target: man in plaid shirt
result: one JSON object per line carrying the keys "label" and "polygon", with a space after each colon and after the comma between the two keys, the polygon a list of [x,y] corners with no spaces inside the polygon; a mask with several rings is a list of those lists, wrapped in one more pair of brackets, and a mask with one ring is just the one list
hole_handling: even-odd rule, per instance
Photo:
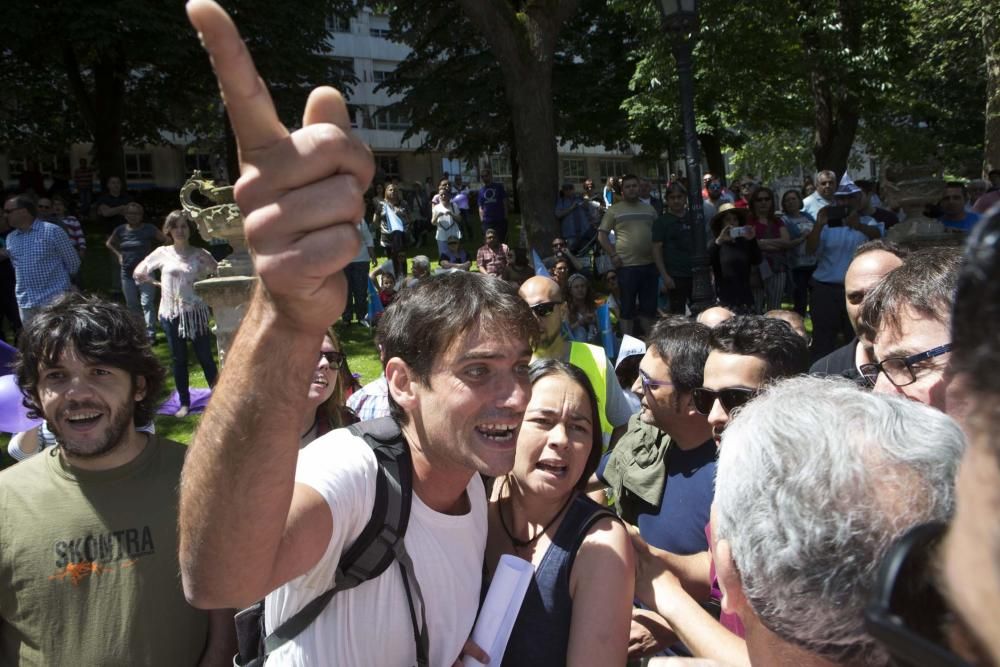
{"label": "man in plaid shirt", "polygon": [[6,251],[14,265],[16,281],[15,293],[23,326],[27,326],[35,312],[40,308],[71,289],[70,277],[79,269],[80,259],[68,235],[60,226],[37,219],[37,209],[33,199],[25,195],[17,195],[7,199],[4,204],[4,215],[6,223],[13,229],[6,239]]}
{"label": "man in plaid shirt", "polygon": [[501,278],[506,278],[508,266],[512,261],[512,254],[509,247],[500,241],[496,231],[492,229],[487,229],[485,235],[485,244],[477,251],[477,264],[479,271]]}

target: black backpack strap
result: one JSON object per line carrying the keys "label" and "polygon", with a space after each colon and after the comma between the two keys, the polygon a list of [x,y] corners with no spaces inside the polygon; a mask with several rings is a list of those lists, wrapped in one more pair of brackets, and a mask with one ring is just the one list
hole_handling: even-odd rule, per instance
{"label": "black backpack strap", "polygon": [[[333,587],[311,601],[264,639],[264,655],[269,654],[299,634],[316,619],[336,593],[355,587],[382,574],[394,560],[399,562],[408,599],[420,667],[428,664],[429,644],[422,594],[403,540],[408,523],[412,498],[412,462],[409,449],[396,422],[390,418],[382,418],[348,426],[352,433],[365,439],[376,455],[377,463],[375,498],[371,517],[356,540],[342,555],[336,571]],[[414,597],[420,607],[420,623],[418,628]]]}

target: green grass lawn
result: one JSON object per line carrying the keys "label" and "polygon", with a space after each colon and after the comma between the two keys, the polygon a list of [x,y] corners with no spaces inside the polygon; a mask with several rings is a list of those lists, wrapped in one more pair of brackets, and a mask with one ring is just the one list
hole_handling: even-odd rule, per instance
{"label": "green grass lawn", "polygon": [[[85,222],[88,251],[82,266],[83,283],[85,291],[98,294],[112,300],[123,302],[121,292],[111,290],[119,270],[110,252],[104,244],[112,228],[97,223]],[[373,331],[355,323],[347,327],[338,324],[337,331],[352,372],[359,375],[362,385],[380,376],[381,367],[373,341]],[[158,414],[155,418],[156,431],[160,435],[186,444],[191,441],[202,416],[194,413],[182,419]],[[175,389],[168,346],[161,330],[158,335],[154,350],[166,371],[166,381],[158,400],[158,405],[166,400]],[[410,258],[420,254],[427,255],[432,261],[432,267],[436,269],[438,255],[436,243],[431,234],[423,245],[406,250]],[[204,388],[208,386],[204,375],[191,350],[189,354],[189,375],[191,387]],[[481,240],[478,218],[471,221],[475,236],[462,244],[472,257]],[[14,463],[7,453],[6,446],[10,438],[9,434],[0,434],[0,470]],[[512,219],[510,237],[516,239],[519,226],[517,219]],[[191,240],[197,244],[202,244],[196,234]]]}

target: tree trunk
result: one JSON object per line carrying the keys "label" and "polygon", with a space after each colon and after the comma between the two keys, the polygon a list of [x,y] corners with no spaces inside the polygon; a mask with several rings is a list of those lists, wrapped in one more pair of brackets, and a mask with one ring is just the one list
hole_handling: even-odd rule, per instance
{"label": "tree trunk", "polygon": [[557,233],[553,210],[558,188],[558,160],[552,92],[552,70],[555,48],[562,25],[576,11],[578,0],[552,0],[546,3],[529,3],[516,12],[507,0],[460,0],[463,11],[489,44],[503,71],[506,97],[510,106],[519,171],[516,184],[522,224],[531,247],[548,249],[552,237]]}
{"label": "tree trunk", "polygon": [[704,157],[708,167],[708,172],[720,180],[721,184],[726,182],[726,175],[725,160],[723,154],[720,140],[716,135],[708,133],[703,133],[698,135]]}
{"label": "tree trunk", "polygon": [[92,133],[94,160],[104,185],[110,176],[119,176],[125,185],[124,149],[122,128],[125,85],[127,66],[123,49],[119,46],[110,48],[102,53],[93,69],[94,86],[93,93],[88,89],[82,75],[76,54],[69,45],[63,49],[63,64],[72,91],[83,118]]}
{"label": "tree trunk", "polygon": [[985,177],[990,170],[1000,168],[1000,15],[995,11],[982,11],[984,45],[986,53],[986,65],[987,89],[983,176]]}

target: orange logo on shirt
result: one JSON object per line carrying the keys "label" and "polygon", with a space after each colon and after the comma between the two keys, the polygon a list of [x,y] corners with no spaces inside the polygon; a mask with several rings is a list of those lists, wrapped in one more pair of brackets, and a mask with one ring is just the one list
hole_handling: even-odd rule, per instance
{"label": "orange logo on shirt", "polygon": [[54,575],[50,576],[48,580],[59,580],[64,581],[67,579],[75,586],[79,586],[82,579],[90,575],[96,576],[113,569],[103,566],[96,562],[89,562],[69,563],[61,570]]}

